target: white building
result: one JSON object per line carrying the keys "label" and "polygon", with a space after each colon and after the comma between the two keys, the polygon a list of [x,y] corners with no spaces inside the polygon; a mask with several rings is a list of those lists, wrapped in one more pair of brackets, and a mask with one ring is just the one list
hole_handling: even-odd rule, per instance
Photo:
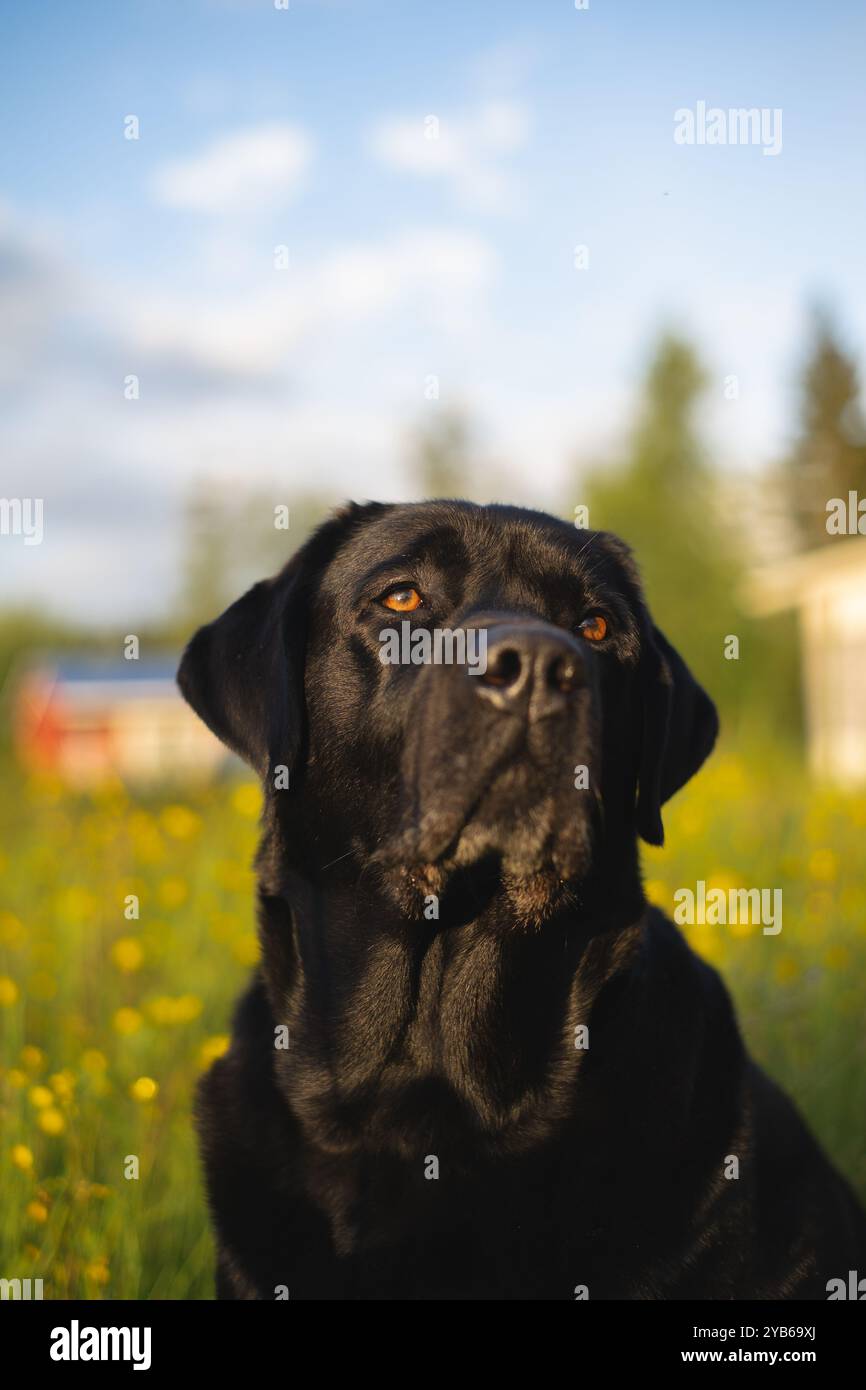
{"label": "white building", "polygon": [[816,776],[844,784],[866,783],[866,539],[844,537],[813,551],[778,562],[752,573],[748,595],[753,612],[761,616],[792,609],[798,611],[810,764]]}

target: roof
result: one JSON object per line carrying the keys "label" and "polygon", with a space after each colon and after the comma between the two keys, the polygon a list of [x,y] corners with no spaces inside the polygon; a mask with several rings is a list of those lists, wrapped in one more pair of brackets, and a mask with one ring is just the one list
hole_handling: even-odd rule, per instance
{"label": "roof", "polygon": [[88,681],[111,682],[174,681],[178,660],[172,657],[149,661],[133,660],[111,660],[93,659],[61,660],[54,662],[41,661],[37,669],[55,680],[74,683]]}
{"label": "roof", "polygon": [[28,665],[19,673],[19,686],[33,695],[34,687],[41,689],[41,699],[51,699],[55,693],[74,703],[101,703],[154,698],[180,700],[175,681],[178,660],[173,657],[162,657],[146,661],[91,659],[53,660],[47,657]]}

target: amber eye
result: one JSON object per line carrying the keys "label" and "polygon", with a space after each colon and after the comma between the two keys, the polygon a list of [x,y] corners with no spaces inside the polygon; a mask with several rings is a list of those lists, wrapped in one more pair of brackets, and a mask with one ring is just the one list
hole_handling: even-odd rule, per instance
{"label": "amber eye", "polygon": [[381,600],[386,607],[393,611],[400,612],[412,612],[421,606],[423,602],[421,594],[413,587],[409,585],[400,585],[393,588],[384,595]]}
{"label": "amber eye", "polygon": [[578,630],[581,636],[592,642],[598,642],[604,639],[608,630],[607,620],[602,614],[596,613],[590,615],[579,624]]}

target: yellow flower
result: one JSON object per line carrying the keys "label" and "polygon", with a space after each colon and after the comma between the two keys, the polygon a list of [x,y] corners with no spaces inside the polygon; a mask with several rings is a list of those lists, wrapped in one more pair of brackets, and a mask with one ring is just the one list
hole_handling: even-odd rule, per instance
{"label": "yellow flower", "polygon": [[64,889],[58,896],[56,906],[60,916],[69,920],[74,923],[82,924],[88,921],[99,910],[99,900],[87,887],[75,885]]}
{"label": "yellow flower", "polygon": [[83,1070],[95,1074],[102,1073],[107,1069],[108,1063],[106,1058],[103,1053],[96,1049],[88,1049],[82,1054],[81,1061],[81,1066]]}
{"label": "yellow flower", "polygon": [[161,994],[146,1005],[147,1010],[154,1023],[170,1024],[175,1023],[190,1023],[202,1013],[202,1000],[195,994],[179,994],[177,998],[172,998],[170,994]]}
{"label": "yellow flower", "polygon": [[187,994],[178,997],[158,996],[145,1005],[148,1015],[154,1023],[167,1026],[191,1022],[202,1012],[202,1000],[195,995]]}
{"label": "yellow flower", "polygon": [[9,1007],[13,1006],[17,1001],[19,997],[19,989],[17,984],[11,977],[5,976],[0,976],[0,1006]]}
{"label": "yellow flower", "polygon": [[120,1007],[113,1016],[113,1025],[116,1032],[123,1036],[130,1035],[138,1031],[142,1024],[142,1016],[136,1009],[129,1007]]}
{"label": "yellow flower", "polygon": [[140,942],[136,938],[126,937],[116,941],[111,949],[111,957],[115,966],[123,973],[133,973],[139,969],[144,959],[144,952]]}
{"label": "yellow flower", "polygon": [[104,1285],[108,1282],[110,1277],[107,1258],[102,1256],[89,1263],[85,1268],[86,1275],[93,1282]]}
{"label": "yellow flower", "polygon": [[50,1084],[56,1096],[62,1100],[71,1100],[74,1091],[75,1081],[74,1074],[66,1068],[50,1078]]}
{"label": "yellow flower", "polygon": [[52,1105],[54,1100],[54,1096],[48,1087],[41,1085],[37,1085],[32,1087],[29,1093],[29,1098],[33,1106],[38,1109],[43,1109]]}
{"label": "yellow flower", "polygon": [[21,1049],[20,1059],[24,1067],[29,1071],[39,1071],[44,1067],[46,1059],[44,1053],[37,1047],[33,1045],[26,1045]]}
{"label": "yellow flower", "polygon": [[756,924],[738,917],[737,922],[732,922],[728,928],[733,936],[742,937],[748,936],[757,930]]}
{"label": "yellow flower", "polygon": [[209,1067],[211,1063],[223,1055],[228,1049],[230,1040],[228,1035],[216,1035],[206,1040],[201,1046],[199,1053],[201,1067]]}
{"label": "yellow flower", "polygon": [[47,1134],[54,1136],[59,1135],[65,1127],[65,1121],[60,1111],[52,1107],[40,1111],[38,1118],[39,1127]]}
{"label": "yellow flower", "polygon": [[706,880],[706,890],[707,894],[714,890],[720,890],[728,896],[731,889],[737,889],[741,885],[737,878],[728,871],[723,869],[711,873]]}
{"label": "yellow flower", "polygon": [[28,1084],[28,1078],[25,1072],[17,1068],[11,1068],[7,1074],[7,1079],[10,1085],[16,1089],[21,1089]]}
{"label": "yellow flower", "polygon": [[832,849],[826,848],[819,848],[814,851],[810,857],[808,866],[810,875],[814,878],[828,882],[833,880],[836,876],[838,864],[838,857]]}
{"label": "yellow flower", "polygon": [[26,1213],[31,1220],[41,1224],[47,1221],[48,1217],[48,1208],[42,1201],[33,1200],[26,1205]]}
{"label": "yellow flower", "polygon": [[14,949],[23,943],[25,933],[23,925],[17,917],[8,912],[1,912],[0,917],[0,943]]}
{"label": "yellow flower", "polygon": [[15,1144],[11,1150],[11,1159],[14,1165],[23,1171],[28,1171],[32,1170],[34,1161],[32,1152],[25,1144]]}
{"label": "yellow flower", "polygon": [[186,900],[188,895],[188,885],[183,878],[175,876],[164,879],[159,886],[159,900],[163,907],[174,908],[181,906]]}
{"label": "yellow flower", "polygon": [[130,1094],[133,1099],[139,1102],[144,1103],[151,1101],[156,1097],[159,1088],[157,1082],[151,1078],[146,1076],[141,1076],[130,1087]]}
{"label": "yellow flower", "polygon": [[250,782],[243,782],[236,787],[232,796],[232,805],[239,814],[250,819],[256,819],[260,814],[262,803],[262,794],[257,784]]}
{"label": "yellow flower", "polygon": [[163,811],[160,818],[163,829],[172,837],[183,840],[189,839],[199,830],[201,823],[200,817],[184,805],[169,805]]}
{"label": "yellow flower", "polygon": [[152,864],[160,861],[164,856],[164,843],[151,817],[145,812],[133,812],[128,819],[128,830],[133,841],[136,860],[140,863]]}

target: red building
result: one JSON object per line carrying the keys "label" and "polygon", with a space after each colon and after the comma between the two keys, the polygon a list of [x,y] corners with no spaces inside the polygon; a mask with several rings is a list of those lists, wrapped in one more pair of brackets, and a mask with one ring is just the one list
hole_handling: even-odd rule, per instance
{"label": "red building", "polygon": [[13,696],[13,743],[19,759],[29,770],[55,773],[74,786],[91,786],[113,776],[135,783],[211,778],[229,762],[226,751],[184,703],[175,684],[176,661],[151,662],[131,661],[104,662],[81,660],[37,663],[28,667],[16,680]]}

